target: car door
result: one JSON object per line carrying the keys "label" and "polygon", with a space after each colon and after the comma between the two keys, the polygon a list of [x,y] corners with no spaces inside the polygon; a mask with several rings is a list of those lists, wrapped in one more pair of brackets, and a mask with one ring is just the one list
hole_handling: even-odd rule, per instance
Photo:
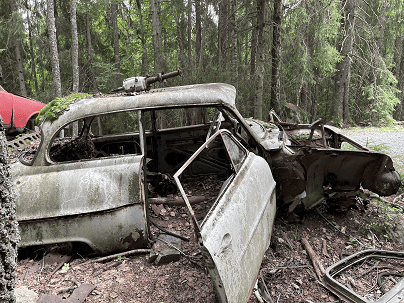
{"label": "car door", "polygon": [[10,94],[6,91],[0,86],[0,116],[2,117],[3,123],[3,124],[6,128],[11,127],[11,122],[13,110],[13,104],[12,95]]}
{"label": "car door", "polygon": [[[191,215],[201,251],[218,295],[220,302],[246,302],[252,290],[265,252],[269,246],[276,208],[275,195],[275,183],[268,163],[262,158],[247,150],[226,130],[220,130],[205,142],[175,174],[174,178]],[[207,149],[212,141],[220,139],[223,143],[231,162],[233,173],[223,186],[221,191],[210,210],[202,222],[198,222],[180,181],[179,177],[203,150]]]}

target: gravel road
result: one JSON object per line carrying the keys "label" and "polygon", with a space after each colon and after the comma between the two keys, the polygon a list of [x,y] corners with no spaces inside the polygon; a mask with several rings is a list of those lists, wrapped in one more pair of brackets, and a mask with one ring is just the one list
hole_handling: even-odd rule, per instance
{"label": "gravel road", "polygon": [[362,128],[348,129],[344,130],[345,135],[359,143],[370,148],[390,155],[396,164],[395,166],[397,170],[404,170],[404,128],[400,127],[401,128],[391,129],[385,130],[377,128]]}

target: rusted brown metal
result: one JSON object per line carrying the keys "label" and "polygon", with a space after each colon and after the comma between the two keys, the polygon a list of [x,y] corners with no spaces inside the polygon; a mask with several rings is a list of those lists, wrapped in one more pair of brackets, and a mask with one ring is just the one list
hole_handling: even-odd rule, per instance
{"label": "rusted brown metal", "polygon": [[18,139],[11,140],[7,142],[8,147],[12,150],[17,151],[27,145],[41,138],[39,132],[33,132],[17,138]]}

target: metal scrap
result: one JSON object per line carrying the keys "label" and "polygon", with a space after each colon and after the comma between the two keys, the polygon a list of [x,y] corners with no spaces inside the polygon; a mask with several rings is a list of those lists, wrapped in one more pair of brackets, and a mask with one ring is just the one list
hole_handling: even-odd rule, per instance
{"label": "metal scrap", "polygon": [[56,295],[42,294],[37,302],[38,303],[82,303],[90,293],[94,290],[95,286],[91,284],[83,284],[73,291],[69,298],[65,299]]}

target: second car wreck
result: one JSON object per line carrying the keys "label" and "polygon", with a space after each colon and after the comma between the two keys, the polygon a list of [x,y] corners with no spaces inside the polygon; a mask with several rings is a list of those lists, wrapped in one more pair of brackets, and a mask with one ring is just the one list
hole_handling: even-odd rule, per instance
{"label": "second car wreck", "polygon": [[[221,302],[245,302],[254,285],[263,255],[269,246],[276,208],[283,208],[291,217],[298,208],[310,208],[325,199],[356,191],[362,186],[384,195],[389,195],[397,191],[400,181],[387,155],[366,150],[356,143],[357,151],[340,150],[341,143],[349,139],[322,125],[297,125],[276,121],[265,123],[242,117],[235,107],[236,90],[233,86],[225,84],[203,84],[154,90],[149,92],[121,94],[77,100],[54,121],[45,121],[41,127],[41,143],[35,154],[26,153],[12,167],[16,193],[17,213],[21,234],[20,247],[35,245],[70,242],[85,243],[98,254],[108,254],[131,249],[147,247],[154,241],[149,228],[153,224],[150,214],[152,204],[173,201],[187,206],[200,250]],[[213,199],[192,199],[187,188],[193,179],[213,176],[220,186]],[[194,215],[193,203],[207,202],[203,216]],[[294,135],[304,129],[310,130],[306,144],[301,134]],[[375,180],[367,177],[370,170],[377,176]],[[355,162],[355,168],[349,165],[349,174],[344,164]]]}

